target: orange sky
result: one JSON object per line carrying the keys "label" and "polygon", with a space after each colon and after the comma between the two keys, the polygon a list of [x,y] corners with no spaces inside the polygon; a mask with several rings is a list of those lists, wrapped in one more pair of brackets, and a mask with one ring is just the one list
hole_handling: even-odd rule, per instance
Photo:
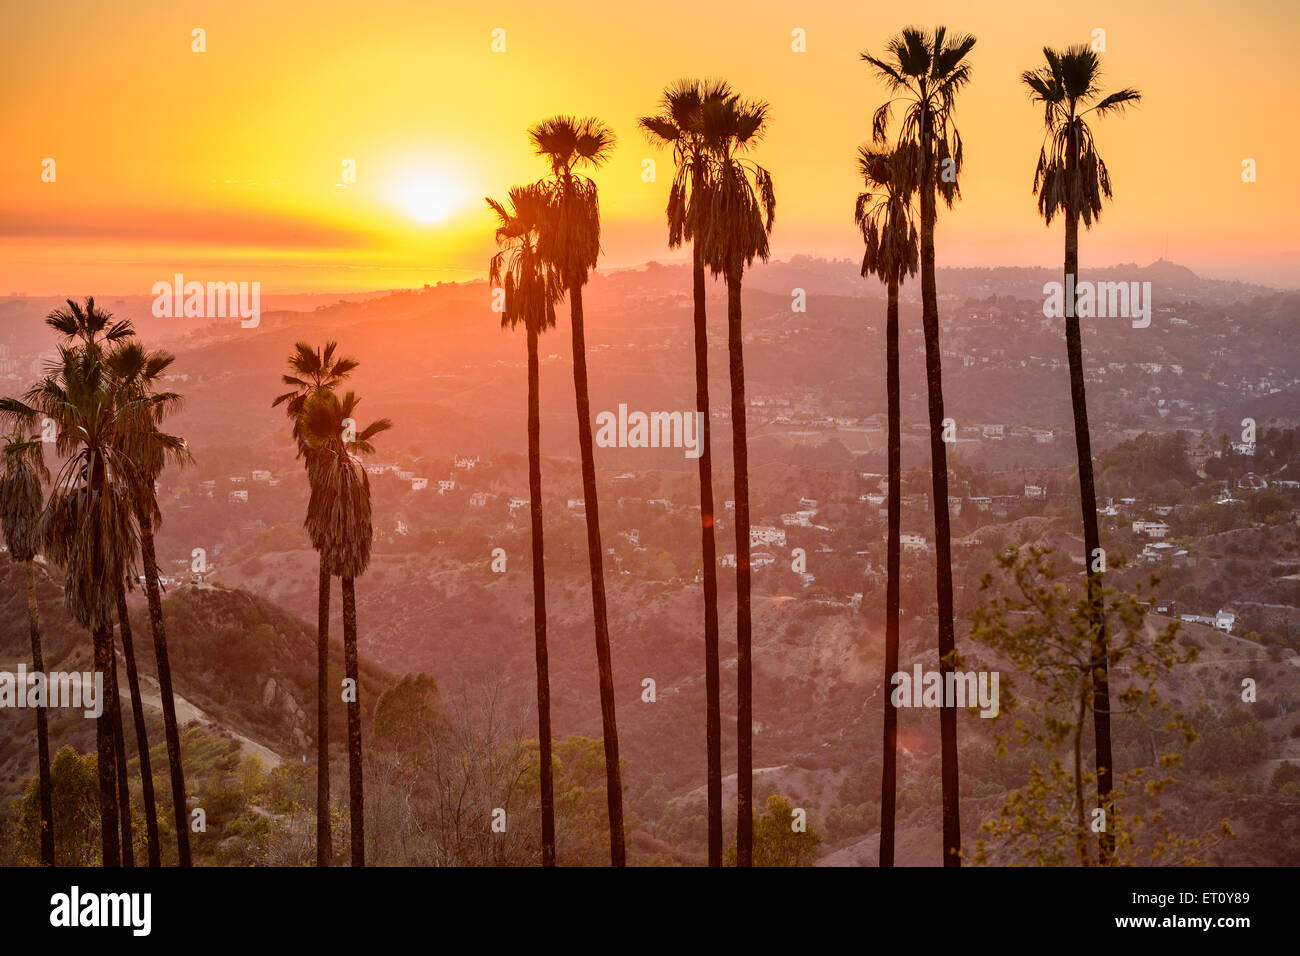
{"label": "orange sky", "polygon": [[[183,271],[188,279],[260,281],[267,293],[388,288],[484,276],[493,223],[481,199],[544,172],[525,140],[527,125],[556,111],[600,115],[621,137],[614,159],[597,174],[605,214],[605,267],[674,260],[662,241],[668,158],[650,148],[635,129],[635,117],[653,109],[662,85],[680,76],[721,76],[772,105],[772,130],[756,155],[773,173],[779,200],[773,255],[856,256],[854,153],[884,92],[857,57],[909,22],[975,33],[974,80],[960,100],[958,120],[967,147],[962,203],[939,222],[940,265],[1057,264],[1061,227],[1044,228],[1029,190],[1040,137],[1041,112],[1029,104],[1017,75],[1041,62],[1040,47],[1088,41],[1094,28],[1106,30],[1105,86],[1138,86],[1145,101],[1128,115],[1098,121],[1095,129],[1117,196],[1081,247],[1083,266],[1169,257],[1206,274],[1300,286],[1300,195],[1288,181],[1300,135],[1289,117],[1300,99],[1293,54],[1300,12],[1293,0],[1264,0],[1247,7],[1204,2],[1102,3],[1032,12],[1026,3],[912,3],[904,16],[881,15],[879,4],[832,2],[726,4],[679,0],[632,4],[571,0],[556,8],[510,0],[464,6],[465,14],[426,0],[372,0],[368,3],[116,0],[111,4],[45,0],[39,4],[6,4],[0,14],[0,107],[6,138],[0,161],[0,294],[147,294],[152,283]],[[1258,182],[1241,182],[1242,157],[1258,160]],[[646,156],[660,160],[658,183],[641,181]],[[356,159],[357,182],[341,187],[344,159]],[[193,28],[206,29],[207,53],[191,52]],[[807,31],[807,53],[790,51],[794,28]],[[57,181],[41,182],[42,160],[55,159]],[[493,28],[505,29],[506,52],[491,52]]]}

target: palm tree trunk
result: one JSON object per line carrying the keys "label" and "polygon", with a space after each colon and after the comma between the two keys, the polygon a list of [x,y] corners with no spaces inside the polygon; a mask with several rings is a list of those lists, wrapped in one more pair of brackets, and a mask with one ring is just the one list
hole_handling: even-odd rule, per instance
{"label": "palm tree trunk", "polygon": [[537,672],[537,689],[542,859],[542,867],[555,867],[556,859],[551,728],[544,548],[543,508],[540,463],[540,413],[538,333],[529,323],[527,327],[529,480],[536,668]]}
{"label": "palm tree trunk", "polygon": [[[41,823],[40,842],[41,865],[54,866],[54,835],[48,726],[46,705],[43,700],[36,708],[40,814]],[[43,654],[41,644],[38,608],[35,593],[35,564],[30,559],[26,562],[27,580],[27,597],[29,617],[29,629],[33,660],[33,673],[44,674]]]}
{"label": "palm tree trunk", "polygon": [[737,585],[737,867],[752,867],[752,714],[750,529],[745,387],[742,330],[741,273],[737,270],[726,275],[728,303],[728,338],[733,446],[736,567]]}
{"label": "palm tree trunk", "polygon": [[897,754],[897,710],[892,703],[892,677],[899,669],[899,619],[901,504],[901,398],[899,362],[899,283],[891,277],[888,284],[886,332],[888,427],[888,506],[886,632],[884,663],[884,692],[883,752],[879,862],[880,867],[892,867],[894,862]]}
{"label": "palm tree trunk", "polygon": [[95,674],[101,682],[100,702],[102,709],[96,721],[96,744],[101,834],[101,861],[103,867],[119,867],[121,862],[119,836],[113,720],[108,698],[108,674],[112,665],[112,645],[110,633],[101,627],[92,633]]}
{"label": "palm tree trunk", "polygon": [[[1114,847],[1113,831],[1112,760],[1107,640],[1105,626],[1101,574],[1094,566],[1100,547],[1093,464],[1090,444],[1080,326],[1073,297],[1067,291],[1066,339],[1079,476],[1081,506],[1084,528],[1085,572],[1094,636],[1092,671],[1094,687],[1093,713],[1097,768],[1098,801],[1105,814],[1105,828],[1099,836],[1099,865],[1106,865]],[[1066,218],[1065,263],[1064,275],[1067,290],[1078,288],[1078,218],[1077,203],[1072,192],[1067,196],[1070,203]],[[1078,159],[1078,141],[1072,135],[1067,155],[1067,183],[1075,183]]]}
{"label": "palm tree trunk", "polygon": [[585,348],[581,284],[574,282],[570,289],[570,297],[574,375],[593,605],[607,780],[607,794],[612,866],[626,866],[621,778],[609,633],[603,571],[603,552],[601,543]]}
{"label": "palm tree trunk", "polygon": [[317,867],[330,867],[332,854],[331,837],[328,729],[328,650],[330,579],[322,556],[320,564],[318,597],[317,686],[317,800],[316,807]]}
{"label": "palm tree trunk", "polygon": [[189,833],[189,820],[182,764],[179,733],[158,579],[158,573],[151,519],[146,510],[138,509],[137,514],[141,535],[141,548],[146,580],[146,589],[155,653],[169,763],[169,772],[178,849],[178,866],[185,867],[192,866]]}
{"label": "palm tree trunk", "polygon": [[696,406],[701,416],[700,455],[698,460],[701,512],[702,567],[704,590],[708,844],[708,859],[710,867],[722,867],[723,858],[720,668],[717,573],[714,504],[712,480],[710,400],[709,395],[705,270],[702,255],[697,241],[693,249],[694,336],[696,366]]}
{"label": "palm tree trunk", "polygon": [[353,695],[347,706],[349,769],[349,809],[351,833],[351,863],[353,867],[365,866],[364,839],[364,789],[362,759],[362,738],[356,612],[354,578],[345,576],[342,580],[345,674],[352,682]]}
{"label": "palm tree trunk", "polygon": [[[936,284],[934,235],[936,215],[936,204],[933,141],[927,129],[929,116],[923,118],[923,185],[920,198],[922,217],[921,253],[923,324],[926,359],[932,469],[932,493],[935,528],[939,671],[945,688],[953,669],[955,642],[946,444],[943,439],[944,410]],[[958,758],[956,735],[956,709],[946,700],[940,710],[943,866],[960,866],[961,841],[959,815]]]}
{"label": "palm tree trunk", "polygon": [[161,867],[161,854],[156,812],[156,805],[149,746],[133,645],[133,637],[125,595],[125,588],[119,586],[117,602],[122,646],[127,669],[128,686],[130,691],[133,723],[135,727],[142,785],[142,798],[144,806],[149,867]]}
{"label": "palm tree trunk", "polygon": [[[124,725],[122,719],[115,651],[111,650],[111,661],[106,689],[108,697],[107,704],[112,713],[114,738],[114,750],[118,799],[119,823],[121,835],[121,865],[126,868],[134,868],[134,846],[129,785],[125,747]],[[108,637],[112,640],[111,630]]]}

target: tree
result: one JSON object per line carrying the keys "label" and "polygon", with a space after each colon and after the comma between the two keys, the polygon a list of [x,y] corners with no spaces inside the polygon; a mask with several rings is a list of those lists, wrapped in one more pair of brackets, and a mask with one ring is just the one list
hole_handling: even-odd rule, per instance
{"label": "tree", "polygon": [[[1138,831],[1161,818],[1135,815],[1123,821],[1106,806],[1086,807],[1083,789],[1095,777],[1084,768],[1083,738],[1093,706],[1094,602],[1091,595],[1061,583],[1050,552],[1037,548],[1010,548],[997,555],[998,573],[985,573],[980,586],[986,602],[971,613],[972,641],[995,652],[1028,687],[1020,694],[1011,675],[1002,675],[997,696],[998,720],[1014,721],[1010,732],[995,734],[996,754],[1004,757],[1011,748],[1030,757],[1026,786],[1009,794],[998,814],[981,827],[995,842],[979,839],[973,859],[978,863],[989,862],[991,853],[1008,854],[1029,865],[1090,865],[1090,831],[1108,832],[1118,850],[1098,857],[1101,864],[1138,863]],[[1152,766],[1132,768],[1122,783],[1155,795],[1175,784],[1170,772],[1182,761],[1176,748],[1194,743],[1198,735],[1186,717],[1161,696],[1160,685],[1170,679],[1175,667],[1198,659],[1194,645],[1181,654],[1176,642],[1180,623],[1172,620],[1160,629],[1147,626],[1145,598],[1159,582],[1153,577],[1132,594],[1106,590],[1105,608],[1112,637],[1111,660],[1125,675],[1125,684],[1116,699],[1142,736],[1151,738]],[[1147,864],[1168,853],[1182,853],[1188,863],[1208,845],[1205,838],[1182,839],[1167,831],[1147,851]],[[1157,754],[1157,736],[1163,739],[1167,753]],[[1069,751],[1069,763],[1061,761],[1061,750]]]}
{"label": "tree", "polygon": [[598,192],[595,182],[576,171],[585,167],[600,167],[610,155],[616,141],[613,133],[599,119],[556,116],[534,125],[528,133],[538,155],[550,162],[551,174],[546,183],[552,191],[551,214],[539,238],[539,253],[567,290],[570,307],[574,375],[595,634],[606,766],[612,866],[625,866],[626,860],[620,763],[595,469],[583,317],[582,289],[598,262],[600,225]]}
{"label": "tree", "polygon": [[[862,277],[875,276],[887,284],[886,338],[888,426],[888,500],[886,630],[884,665],[884,686],[889,687],[899,661],[899,605],[901,522],[901,395],[899,365],[899,287],[908,275],[916,274],[918,237],[912,215],[912,200],[916,187],[916,158],[910,146],[876,151],[862,146],[859,151],[859,171],[868,190],[858,196],[854,216],[863,236],[865,248],[861,271]],[[884,704],[881,810],[880,866],[893,866],[897,778],[897,711],[886,694]]]}
{"label": "tree", "polygon": [[[297,445],[299,457],[306,459],[305,465],[310,469],[308,450],[301,436],[302,418],[307,401],[320,390],[332,390],[344,381],[359,364],[352,359],[336,357],[337,342],[330,341],[322,348],[315,348],[304,342],[298,342],[288,359],[290,374],[282,374],[282,382],[292,389],[273,400],[272,407],[283,405],[292,424],[292,435]],[[332,854],[331,845],[329,799],[328,704],[328,653],[330,577],[321,555],[318,582],[317,702],[317,801],[316,812],[317,866],[329,866]]]}
{"label": "tree", "polygon": [[[801,829],[788,797],[773,794],[767,798],[764,811],[757,819],[754,826],[754,848],[753,867],[808,867],[813,865],[823,838],[804,821]],[[736,866],[738,858],[738,846],[734,843],[727,852],[726,865]]]}
{"label": "tree", "polygon": [[[42,482],[49,479],[39,435],[30,433],[34,422],[30,417],[19,415],[6,439],[0,464],[0,524],[11,559],[25,566],[30,640],[34,673],[45,673],[35,587],[35,558],[39,548],[38,522],[44,505]],[[43,698],[35,708],[37,735],[40,863],[46,866],[54,866],[55,854],[47,709]]]}
{"label": "tree", "polygon": [[[131,571],[131,560],[138,542],[133,510],[139,474],[124,451],[136,434],[148,427],[151,411],[147,402],[129,400],[115,393],[113,380],[104,364],[100,348],[94,344],[78,349],[61,345],[47,376],[27,393],[27,404],[11,403],[53,420],[56,430],[55,451],[64,459],[39,524],[41,544],[48,558],[65,570],[64,604],[69,615],[92,634],[96,678],[109,690],[113,663],[113,627],[117,611],[117,586]],[[104,866],[120,865],[122,849],[118,836],[118,796],[114,756],[115,736],[110,705],[97,720],[97,751],[100,794],[102,856]]]}
{"label": "tree", "polygon": [[527,404],[530,508],[539,747],[539,783],[541,818],[542,866],[553,867],[556,861],[553,778],[541,474],[539,368],[538,339],[542,332],[555,326],[555,305],[564,293],[558,276],[540,255],[538,245],[550,211],[552,192],[541,183],[511,188],[508,207],[490,198],[486,202],[499,218],[495,238],[500,250],[490,261],[489,282],[504,288],[503,328],[513,329],[522,324],[526,332],[528,389]]}
{"label": "tree", "polygon": [[[1044,105],[1045,142],[1041,148],[1033,183],[1039,211],[1049,226],[1056,213],[1065,215],[1065,289],[1078,288],[1078,224],[1081,217],[1087,229],[1101,215],[1102,197],[1112,196],[1109,175],[1085,118],[1091,112],[1100,116],[1121,112],[1130,104],[1140,101],[1140,92],[1127,88],[1100,98],[1100,63],[1097,55],[1088,45],[1077,45],[1060,52],[1044,47],[1045,67],[1021,74],[1033,102]],[[1080,325],[1072,300],[1066,309],[1066,335],[1085,545],[1085,570],[1095,626],[1094,671],[1095,702],[1093,708],[1097,758],[1097,781],[1100,805],[1110,813],[1113,775],[1105,613],[1101,603],[1101,570],[1097,561],[1100,551],[1096,498],[1087,412]],[[1111,834],[1102,832],[1099,840],[1102,863],[1115,846]]]}
{"label": "tree", "polygon": [[[901,94],[879,106],[873,118],[873,139],[884,142],[894,101],[902,101],[903,116],[897,141],[916,150],[921,214],[920,253],[923,333],[925,342],[931,454],[932,506],[935,520],[939,671],[945,683],[953,666],[955,643],[947,458],[944,438],[944,413],[934,237],[937,214],[936,198],[941,196],[950,209],[959,194],[958,179],[963,161],[961,137],[953,121],[957,94],[969,81],[971,68],[965,58],[976,43],[974,36],[950,35],[942,25],[932,33],[909,27],[887,42],[884,58],[861,54],[892,93]],[[942,771],[944,866],[960,866],[961,843],[955,707],[940,708]]]}
{"label": "tree", "polygon": [[300,434],[307,448],[308,476],[311,491],[305,526],[327,573],[342,578],[345,678],[351,684],[347,704],[351,862],[354,867],[364,866],[364,809],[359,668],[354,580],[368,568],[373,540],[369,481],[358,455],[373,453],[372,438],[392,427],[391,421],[385,418],[359,429],[353,417],[361,399],[351,390],[340,400],[333,390],[320,389],[304,405]]}
{"label": "tree", "polygon": [[701,421],[699,468],[702,563],[704,598],[708,839],[709,866],[722,866],[722,816],[721,721],[717,567],[712,471],[705,272],[702,242],[706,233],[715,166],[713,160],[715,146],[706,136],[705,112],[715,113],[721,104],[734,96],[726,82],[682,80],[664,90],[658,115],[642,117],[638,123],[653,144],[672,147],[675,173],[666,210],[670,248],[679,248],[684,239],[692,242],[693,313],[697,410]]}
{"label": "tree", "polygon": [[[140,546],[163,715],[177,841],[179,866],[191,866],[188,810],[181,757],[180,741],[153,532],[162,519],[154,488],[168,458],[181,465],[191,460],[184,440],[162,432],[158,427],[165,417],[180,409],[181,397],[173,392],[158,390],[159,383],[175,357],[163,350],[149,351],[133,339],[119,343],[106,357],[107,367],[117,385],[117,393],[125,400],[146,403],[151,412],[145,428],[139,429],[126,449],[127,456],[139,473],[134,511],[140,534]],[[118,616],[137,735],[150,867],[162,865],[152,772],[124,584],[119,584]]]}
{"label": "tree", "polygon": [[752,866],[753,785],[752,776],[752,646],[749,490],[743,344],[743,317],[741,295],[744,269],[757,257],[765,262],[769,255],[769,237],[774,223],[775,199],[771,174],[746,156],[765,134],[769,111],[768,103],[731,97],[707,101],[701,117],[705,140],[710,145],[711,184],[701,246],[704,263],[715,276],[724,276],[728,302],[728,343],[732,417],[737,591],[737,681],[738,865]]}

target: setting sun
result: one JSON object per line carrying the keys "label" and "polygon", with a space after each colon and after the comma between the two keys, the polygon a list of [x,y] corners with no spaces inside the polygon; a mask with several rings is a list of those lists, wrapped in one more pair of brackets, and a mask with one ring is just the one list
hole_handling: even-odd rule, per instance
{"label": "setting sun", "polygon": [[411,218],[423,224],[431,224],[444,220],[458,203],[460,198],[455,191],[448,183],[431,180],[417,180],[403,185],[398,192],[399,202]]}

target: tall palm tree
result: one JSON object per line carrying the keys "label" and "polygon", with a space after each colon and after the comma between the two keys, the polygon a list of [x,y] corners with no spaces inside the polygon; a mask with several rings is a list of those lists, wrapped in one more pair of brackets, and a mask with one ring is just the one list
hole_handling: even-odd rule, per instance
{"label": "tall palm tree", "polygon": [[526,330],[528,373],[528,452],[538,717],[542,860],[543,867],[555,867],[556,857],[549,676],[540,452],[539,335],[556,324],[555,305],[564,293],[559,278],[538,253],[539,238],[549,216],[552,191],[541,183],[511,188],[507,206],[489,198],[487,202],[499,220],[495,238],[500,250],[490,261],[489,281],[504,288],[505,298],[501,327],[513,329],[522,323]]}
{"label": "tall palm tree", "polygon": [[[1085,117],[1094,112],[1098,117],[1123,112],[1128,105],[1139,102],[1142,94],[1129,87],[1102,97],[1099,83],[1101,74],[1099,56],[1087,45],[1077,45],[1060,52],[1044,47],[1045,66],[1021,74],[1033,102],[1043,105],[1045,135],[1035,172],[1033,190],[1038,197],[1038,210],[1049,226],[1058,212],[1065,218],[1065,288],[1078,288],[1078,229],[1080,217],[1087,229],[1100,217],[1103,199],[1112,197],[1111,181]],[[1087,412],[1080,323],[1072,300],[1066,311],[1065,323],[1085,544],[1085,572],[1094,630],[1094,718],[1099,804],[1110,821],[1113,817],[1113,776],[1107,648],[1101,572],[1096,560],[1100,546],[1094,477]],[[1099,837],[1099,860],[1104,866],[1114,849],[1114,839],[1108,826]]]}
{"label": "tall palm tree", "polygon": [[[164,350],[149,351],[135,340],[120,342],[104,359],[123,400],[144,402],[152,412],[146,428],[140,430],[125,451],[140,475],[136,485],[142,496],[134,502],[156,662],[168,755],[174,819],[177,833],[179,866],[191,866],[188,813],[181,756],[179,730],[171,678],[153,530],[162,519],[154,491],[156,481],[169,457],[181,465],[190,459],[182,439],[162,433],[158,426],[166,416],[180,409],[181,398],[177,393],[159,390],[160,381],[175,357]],[[139,749],[150,866],[161,866],[151,763],[146,739],[125,587],[119,588],[118,615]]]}
{"label": "tall palm tree", "polygon": [[[44,666],[37,601],[35,591],[35,558],[39,549],[38,522],[44,505],[42,482],[49,479],[40,438],[30,432],[33,424],[30,417],[20,415],[13,423],[12,430],[5,440],[0,466],[0,522],[11,559],[25,566],[30,638],[34,672],[44,674]],[[45,702],[41,700],[35,708],[37,739],[40,818],[40,857],[42,865],[54,866],[54,830],[52,806],[48,725]]]}
{"label": "tall palm tree", "polygon": [[[110,662],[105,687],[105,706],[113,719],[114,753],[118,799],[121,855],[120,860],[122,867],[133,868],[135,864],[133,825],[125,744],[125,730],[122,718],[116,657],[116,647],[110,642]],[[113,642],[113,634],[110,629],[109,640]]]}
{"label": "tall palm tree", "polygon": [[[866,245],[860,274],[880,278],[887,286],[886,338],[888,425],[888,507],[886,633],[883,687],[891,686],[892,675],[898,671],[901,504],[901,399],[899,364],[899,287],[906,277],[915,274],[918,262],[918,237],[911,207],[916,187],[916,158],[912,147],[902,146],[887,150],[859,149],[858,168],[868,191],[859,194],[854,216]],[[896,807],[897,713],[889,693],[884,693],[880,866],[893,867]]]}
{"label": "tall palm tree", "polygon": [[[65,572],[64,602],[69,615],[92,634],[95,674],[108,691],[113,663],[113,626],[117,611],[117,584],[131,572],[131,560],[138,543],[132,503],[138,493],[138,474],[123,451],[133,433],[148,426],[148,403],[122,400],[115,392],[99,347],[61,348],[46,377],[28,392],[25,408],[54,420],[57,430],[55,448],[63,462],[40,522],[40,539],[46,555]],[[118,793],[114,759],[115,733],[110,705],[97,720],[97,749],[103,866],[120,866],[122,849],[118,835]]]}
{"label": "tall palm tree", "polygon": [[151,867],[161,866],[161,854],[152,770],[142,701],[140,693],[138,671],[134,653],[133,638],[126,598],[126,586],[123,582],[118,588],[117,603],[117,617],[131,700],[132,717],[135,728],[142,786],[142,800],[144,807],[148,861]]}
{"label": "tall palm tree", "polygon": [[665,89],[658,114],[640,118],[639,125],[653,144],[672,147],[675,173],[666,209],[670,248],[679,248],[684,239],[692,242],[692,272],[694,311],[694,334],[697,411],[701,414],[700,454],[698,460],[700,491],[702,563],[704,592],[708,845],[709,866],[721,867],[723,859],[720,670],[716,545],[712,472],[705,273],[701,239],[705,235],[713,170],[711,145],[705,137],[704,112],[733,96],[727,83],[719,81],[681,80]]}
{"label": "tall palm tree", "polygon": [[[283,405],[292,424],[292,433],[298,448],[298,454],[310,469],[310,453],[301,435],[303,413],[308,400],[320,390],[333,390],[359,365],[355,360],[335,356],[338,342],[330,341],[323,348],[315,348],[304,342],[298,342],[288,359],[290,374],[282,375],[282,382],[292,389],[273,400],[272,407]],[[322,554],[320,561],[318,587],[317,698],[317,804],[316,808],[317,866],[329,866],[332,858],[329,799],[328,704],[328,652],[330,577]]]}
{"label": "tall palm tree", "polygon": [[744,101],[735,95],[706,102],[702,111],[703,136],[710,147],[711,181],[708,196],[708,212],[700,242],[703,261],[713,274],[725,277],[728,305],[728,341],[732,415],[737,586],[738,784],[737,865],[751,867],[753,831],[752,800],[752,709],[750,521],[741,295],[744,269],[757,257],[765,261],[769,255],[769,238],[774,221],[775,197],[770,173],[745,156],[765,135],[770,107],[763,101]]}
{"label": "tall palm tree", "polygon": [[311,490],[306,527],[327,572],[342,579],[345,676],[352,684],[347,706],[351,859],[353,867],[364,866],[364,806],[359,669],[354,581],[368,567],[373,539],[369,479],[357,456],[374,452],[371,438],[393,426],[389,419],[381,419],[358,431],[354,425],[355,409],[361,400],[349,390],[341,400],[332,390],[321,389],[308,399],[303,411],[301,434],[308,448],[308,474]]}
{"label": "tall palm tree", "polygon": [[[920,248],[923,332],[925,343],[932,466],[932,504],[935,518],[938,639],[941,677],[946,683],[954,665],[955,643],[947,458],[943,434],[944,411],[935,267],[934,235],[938,196],[950,207],[960,194],[957,179],[962,167],[962,142],[954,120],[957,93],[970,81],[971,67],[965,58],[977,41],[969,35],[949,35],[942,25],[932,33],[909,27],[887,42],[884,57],[861,54],[896,97],[883,104],[873,116],[873,139],[883,143],[894,101],[902,102],[903,118],[897,142],[916,147],[921,215]],[[960,866],[961,847],[955,706],[943,706],[940,711],[944,866]]]}
{"label": "tall palm tree", "polygon": [[597,185],[578,170],[602,165],[614,148],[615,134],[598,119],[556,116],[535,124],[528,132],[537,154],[547,160],[552,171],[547,183],[552,192],[551,215],[540,236],[539,250],[547,265],[555,271],[569,296],[574,375],[595,634],[600,689],[612,866],[626,865],[621,774],[597,494],[583,315],[582,290],[600,255],[600,221]]}

